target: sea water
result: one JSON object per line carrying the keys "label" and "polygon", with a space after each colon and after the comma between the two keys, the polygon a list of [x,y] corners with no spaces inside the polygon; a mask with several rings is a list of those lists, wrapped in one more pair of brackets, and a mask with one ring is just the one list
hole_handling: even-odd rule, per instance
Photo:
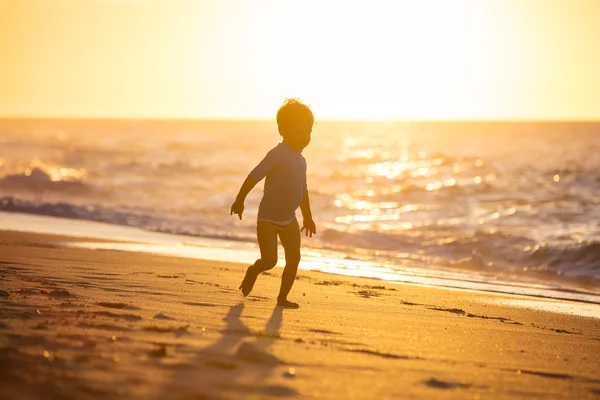
{"label": "sea water", "polygon": [[[318,121],[313,130],[311,144],[302,152],[308,163],[308,183],[312,209],[318,232],[314,238],[303,238],[303,254],[314,260],[343,259],[341,273],[373,276],[418,270],[420,275],[443,279],[447,274],[490,284],[499,281],[528,286],[535,282],[548,282],[557,287],[600,290],[600,122],[348,122]],[[255,249],[255,220],[263,186],[261,182],[247,198],[243,221],[230,214],[230,207],[246,175],[280,139],[275,121],[82,120],[56,119],[4,119],[0,121],[0,211],[104,222],[177,235],[183,246],[204,246],[209,238]]]}

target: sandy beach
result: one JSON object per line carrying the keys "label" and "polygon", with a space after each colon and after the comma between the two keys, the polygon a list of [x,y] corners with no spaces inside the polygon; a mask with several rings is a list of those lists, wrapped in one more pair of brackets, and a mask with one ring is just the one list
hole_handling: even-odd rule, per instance
{"label": "sandy beach", "polygon": [[237,288],[247,265],[169,257],[141,253],[64,247],[55,243],[85,239],[0,230],[0,399],[197,399],[262,398],[350,399],[389,398],[454,399],[555,398],[600,399],[600,319],[502,305],[520,297],[413,285],[399,285],[375,280],[301,271],[289,298],[302,304],[297,311],[274,306],[282,268],[261,276],[249,298],[243,298]]}

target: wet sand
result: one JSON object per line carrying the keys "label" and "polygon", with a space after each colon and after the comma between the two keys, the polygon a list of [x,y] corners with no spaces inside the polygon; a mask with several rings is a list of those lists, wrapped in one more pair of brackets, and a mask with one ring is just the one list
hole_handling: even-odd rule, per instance
{"label": "wet sand", "polygon": [[270,398],[345,399],[393,398],[452,399],[554,398],[600,399],[600,319],[508,306],[499,302],[526,299],[522,297],[396,284],[374,280],[301,271],[289,298],[302,304],[297,311],[274,306],[282,269],[277,268],[259,278],[252,294],[244,299],[237,289],[247,265],[161,256],[140,253],[60,247],[55,242],[85,239],[0,230],[0,399],[189,399]]}

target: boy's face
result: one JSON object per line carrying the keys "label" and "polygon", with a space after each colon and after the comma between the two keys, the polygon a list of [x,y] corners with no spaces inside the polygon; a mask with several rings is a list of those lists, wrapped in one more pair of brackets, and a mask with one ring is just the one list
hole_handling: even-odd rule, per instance
{"label": "boy's face", "polygon": [[281,133],[283,137],[285,142],[289,144],[292,148],[298,151],[302,150],[310,143],[313,124],[310,119],[304,119],[299,121],[295,124],[289,127],[283,132]]}

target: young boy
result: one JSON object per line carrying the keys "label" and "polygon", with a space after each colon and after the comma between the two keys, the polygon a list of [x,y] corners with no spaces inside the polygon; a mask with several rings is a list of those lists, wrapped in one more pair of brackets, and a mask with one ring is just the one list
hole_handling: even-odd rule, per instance
{"label": "young boy", "polygon": [[[266,177],[263,196],[259,207],[257,226],[257,237],[260,250],[260,258],[248,268],[240,288],[245,297],[252,291],[257,275],[272,268],[277,264],[277,237],[278,235],[285,252],[285,263],[277,304],[289,308],[298,308],[299,304],[289,301],[287,297],[294,282],[300,260],[300,236],[302,231],[306,229],[306,236],[316,234],[316,227],[311,214],[306,179],[306,162],[301,152],[309,144],[314,120],[311,110],[297,99],[287,99],[278,111],[276,116],[279,133],[283,137],[283,141],[268,152],[264,158],[250,173],[242,185],[235,201],[231,207],[230,215],[237,214],[241,221],[246,196],[257,183]],[[300,207],[303,217],[303,226],[301,230],[294,212]]]}

